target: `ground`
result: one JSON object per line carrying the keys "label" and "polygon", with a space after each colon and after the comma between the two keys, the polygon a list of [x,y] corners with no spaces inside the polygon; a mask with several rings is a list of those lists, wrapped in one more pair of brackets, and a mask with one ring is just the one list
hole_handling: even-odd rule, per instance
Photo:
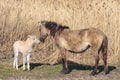
{"label": "ground", "polygon": [[60,71],[62,68],[61,64],[52,65],[44,64],[35,63],[31,63],[31,71],[26,71],[28,70],[23,71],[22,69],[22,65],[19,66],[19,70],[14,69],[12,66],[13,65],[1,64],[0,65],[0,80],[120,80],[120,68],[118,64],[116,65],[117,64],[112,65],[114,64],[109,64],[109,69],[110,73],[108,75],[104,75],[103,66],[101,65],[99,66],[98,71],[98,75],[94,76],[91,76],[90,74],[93,68],[93,66],[86,65],[74,63],[73,62],[69,62],[69,66],[70,70],[69,74],[61,74]]}

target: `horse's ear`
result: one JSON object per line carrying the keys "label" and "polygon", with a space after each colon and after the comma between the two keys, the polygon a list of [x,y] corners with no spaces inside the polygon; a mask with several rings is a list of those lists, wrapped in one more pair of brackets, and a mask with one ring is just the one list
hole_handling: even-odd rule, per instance
{"label": "horse's ear", "polygon": [[43,25],[47,22],[45,20],[40,22],[42,23],[40,24],[44,24]]}
{"label": "horse's ear", "polygon": [[59,24],[58,23],[55,30],[58,31],[60,27],[59,28]]}

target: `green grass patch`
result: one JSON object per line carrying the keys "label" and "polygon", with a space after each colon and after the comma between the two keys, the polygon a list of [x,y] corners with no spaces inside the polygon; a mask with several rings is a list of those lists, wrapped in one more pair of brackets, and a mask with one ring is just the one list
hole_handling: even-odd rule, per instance
{"label": "green grass patch", "polygon": [[27,71],[27,68],[24,72],[22,69],[22,67],[21,67],[17,70],[14,68],[10,66],[6,66],[0,65],[0,72],[1,74],[0,75],[11,75],[15,74],[18,75],[23,74],[21,75],[27,74],[29,75],[32,74],[38,75],[36,74],[46,75],[59,74],[60,74],[60,69],[61,71],[62,67],[61,65],[43,65],[35,67],[30,71]]}
{"label": "green grass patch", "polygon": [[[58,64],[60,65],[36,65],[38,66],[33,65],[31,66],[31,71],[27,71],[27,68],[24,72],[21,66],[18,70],[15,69],[11,66],[0,65],[0,79],[8,80],[9,77],[13,77],[17,78],[17,79],[22,77],[22,78],[26,77],[25,78],[33,77],[31,78],[38,77],[56,77],[54,78],[61,77],[65,77],[63,78],[68,77],[69,79],[69,77],[74,75],[75,77],[77,74],[77,77],[79,73],[81,78],[81,75],[85,76],[89,77],[88,76],[91,72],[93,70],[86,69],[86,68],[84,69],[82,65],[82,68],[77,68],[81,66],[77,66],[69,65],[73,68],[69,74],[65,75],[61,74],[60,72],[62,68],[62,65]],[[111,69],[115,70],[113,71],[118,73],[119,71],[120,73],[120,65],[114,64],[115,65],[110,65]],[[100,75],[102,74],[98,74],[98,76]],[[115,68],[115,69],[112,68],[116,67]],[[100,79],[95,79],[98,80]],[[33,66],[33,69],[32,67]]]}

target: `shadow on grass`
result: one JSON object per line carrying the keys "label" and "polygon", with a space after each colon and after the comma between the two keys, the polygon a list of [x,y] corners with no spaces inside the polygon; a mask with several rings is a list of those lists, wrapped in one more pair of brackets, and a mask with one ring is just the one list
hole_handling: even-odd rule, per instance
{"label": "shadow on grass", "polygon": [[[34,69],[36,67],[38,67],[44,65],[49,65],[49,64],[37,63],[30,63],[30,71]],[[20,67],[18,68],[20,68],[24,65],[22,64],[18,66]],[[28,65],[26,64],[25,64],[26,66]]]}
{"label": "shadow on grass", "polygon": [[43,65],[45,64],[39,63],[30,63],[30,70],[32,70],[36,67],[38,67]]}
{"label": "shadow on grass", "polygon": [[[69,73],[73,71],[71,70],[93,70],[94,68],[94,66],[86,65],[80,64],[73,62],[69,61],[68,64],[70,70]],[[105,66],[102,65],[98,66],[98,70],[99,70],[98,74],[102,72],[103,70],[104,72],[104,67]],[[108,66],[109,73],[113,70],[117,68],[114,66]]]}
{"label": "shadow on grass", "polygon": [[[69,73],[73,71],[71,70],[93,70],[94,68],[94,66],[87,65],[79,64],[74,62],[68,61]],[[38,67],[44,65],[48,65],[49,67],[50,64],[36,63],[30,63],[30,70],[32,70],[36,67]],[[98,74],[102,72],[103,70],[104,72],[104,67],[105,66],[102,65],[98,66],[98,70],[99,70]],[[108,66],[109,73],[113,70],[117,68],[114,66]],[[56,65],[60,65],[60,63],[56,63],[58,64],[54,64]],[[22,63],[21,65],[18,67],[22,67]],[[61,66],[62,68],[62,65]]]}

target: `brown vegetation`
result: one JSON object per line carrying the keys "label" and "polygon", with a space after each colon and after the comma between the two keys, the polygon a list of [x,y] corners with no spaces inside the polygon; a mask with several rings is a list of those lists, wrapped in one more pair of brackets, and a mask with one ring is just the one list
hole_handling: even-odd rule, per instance
{"label": "brown vegetation", "polygon": [[[39,34],[37,22],[43,20],[49,20],[57,22],[68,26],[72,29],[80,29],[84,28],[93,27],[100,28],[108,37],[109,42],[108,49],[108,61],[109,63],[116,62],[120,61],[120,53],[119,55],[120,49],[120,34],[119,36],[120,30],[120,1],[118,0],[0,0],[0,59],[3,58],[12,58],[13,53],[12,46],[14,41],[19,40],[25,40],[25,37],[29,34],[34,34],[40,37]],[[46,43],[35,47],[36,55],[32,56],[33,60],[39,62],[51,63],[51,64],[55,63],[59,55],[57,50],[53,43],[55,41],[48,39]],[[94,64],[93,56],[88,52],[84,54],[68,54],[68,59],[79,63],[90,63],[93,61]]]}

